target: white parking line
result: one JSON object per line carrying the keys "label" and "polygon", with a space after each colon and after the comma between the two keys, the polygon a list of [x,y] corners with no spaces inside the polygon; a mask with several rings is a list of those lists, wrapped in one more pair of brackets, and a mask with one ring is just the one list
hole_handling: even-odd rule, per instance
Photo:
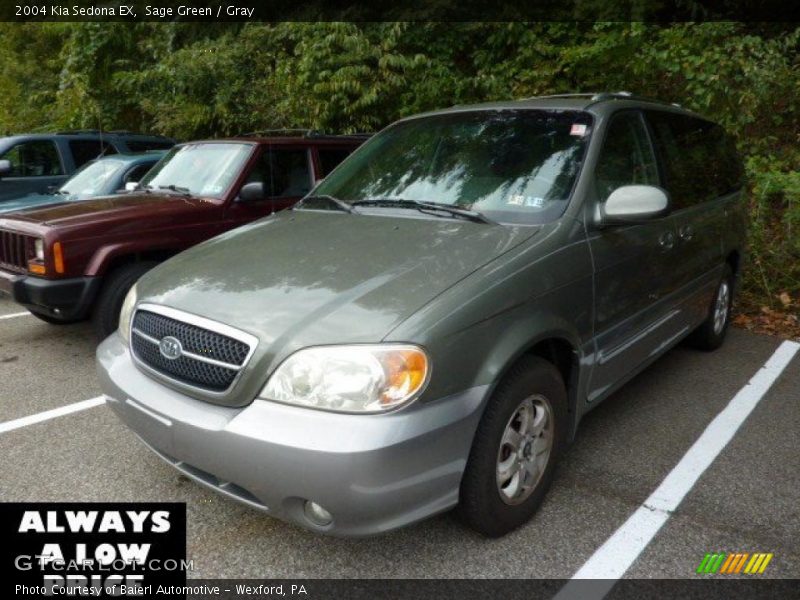
{"label": "white parking line", "polygon": [[0,424],[0,434],[69,414],[98,406],[105,402],[105,396],[96,397],[64,406],[25,417],[5,422]]}
{"label": "white parking line", "polygon": [[800,349],[800,344],[785,340],[762,367],[711,422],[692,446],[652,494],[628,519],[585,563],[554,598],[560,600],[571,598],[603,598],[625,573],[676,509],[701,476],[730,441],[743,423]]}
{"label": "white parking line", "polygon": [[25,312],[13,313],[12,314],[0,315],[0,320],[2,320],[20,317],[26,316],[30,316],[31,314],[30,312],[26,311]]}

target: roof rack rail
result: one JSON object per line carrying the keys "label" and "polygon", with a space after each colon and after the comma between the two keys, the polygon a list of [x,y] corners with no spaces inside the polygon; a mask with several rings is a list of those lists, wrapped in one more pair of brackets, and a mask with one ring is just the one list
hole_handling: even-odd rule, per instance
{"label": "roof rack rail", "polygon": [[322,131],[312,129],[292,128],[278,128],[274,129],[267,129],[254,131],[241,134],[235,137],[264,137],[281,135],[282,136],[296,136],[310,138],[365,138],[371,136],[371,133],[334,134],[330,134]]}
{"label": "roof rack rail", "polygon": [[160,134],[150,134],[142,133],[121,129],[110,130],[90,129],[75,129],[73,130],[65,130],[57,131],[55,135],[78,135],[83,134],[106,135],[121,135],[138,136],[165,139],[173,139]]}
{"label": "roof rack rail", "polygon": [[579,98],[588,97],[590,98],[595,96],[598,94],[595,92],[582,92],[578,93],[572,93],[554,94],[524,98],[524,100],[541,99],[548,99],[571,98]]}
{"label": "roof rack rail", "polygon": [[316,130],[301,128],[274,128],[270,129],[257,130],[240,134],[239,137],[255,137],[275,135],[289,135],[308,136],[313,134]]}
{"label": "roof rack rail", "polygon": [[102,132],[97,129],[75,129],[73,130],[65,130],[57,131],[55,135],[64,135],[85,134],[99,134]]}
{"label": "roof rack rail", "polygon": [[587,105],[587,107],[593,104],[607,100],[622,99],[634,100],[639,101],[682,108],[681,105],[660,100],[644,96],[637,95],[627,91],[620,91],[616,92],[604,92],[596,94],[592,97],[590,104]]}

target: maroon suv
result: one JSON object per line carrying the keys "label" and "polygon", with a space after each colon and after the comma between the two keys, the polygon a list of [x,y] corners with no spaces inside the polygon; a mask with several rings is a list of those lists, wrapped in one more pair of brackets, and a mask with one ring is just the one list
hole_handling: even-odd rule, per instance
{"label": "maroon suv", "polygon": [[250,137],[185,143],[174,147],[142,180],[136,190],[129,194],[81,202],[61,203],[0,217],[0,289],[47,323],[67,324],[91,317],[98,335],[103,338],[116,328],[121,303],[134,281],[156,264],[201,241],[294,204],[363,141],[365,136],[328,136],[310,133],[292,137]]}

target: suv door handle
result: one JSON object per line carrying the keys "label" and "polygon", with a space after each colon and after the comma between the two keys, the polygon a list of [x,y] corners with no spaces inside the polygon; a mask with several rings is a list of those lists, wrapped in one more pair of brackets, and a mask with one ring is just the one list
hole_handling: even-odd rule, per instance
{"label": "suv door handle", "polygon": [[662,234],[659,239],[659,243],[662,248],[666,250],[670,250],[674,246],[675,236],[671,231],[667,231]]}
{"label": "suv door handle", "polygon": [[679,228],[679,235],[682,240],[688,241],[692,239],[694,235],[694,231],[692,225],[685,225]]}

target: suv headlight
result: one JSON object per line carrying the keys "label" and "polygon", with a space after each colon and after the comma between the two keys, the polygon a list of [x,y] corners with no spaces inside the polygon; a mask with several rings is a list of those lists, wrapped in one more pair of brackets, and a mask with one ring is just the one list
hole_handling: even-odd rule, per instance
{"label": "suv headlight", "polygon": [[303,349],[293,354],[280,365],[267,382],[260,395],[264,399],[337,412],[362,413],[376,413],[396,408],[410,401],[420,393],[429,378],[430,366],[426,353],[419,347],[406,344],[381,344],[314,347]]}
{"label": "suv headlight", "polygon": [[118,329],[121,336],[128,343],[131,324],[131,320],[137,300],[137,287],[135,283],[129,291],[124,300],[121,309],[119,317],[119,324]]}
{"label": "suv headlight", "polygon": [[44,246],[44,239],[38,238],[34,240],[34,255],[35,259],[39,261],[44,262],[45,257]]}

